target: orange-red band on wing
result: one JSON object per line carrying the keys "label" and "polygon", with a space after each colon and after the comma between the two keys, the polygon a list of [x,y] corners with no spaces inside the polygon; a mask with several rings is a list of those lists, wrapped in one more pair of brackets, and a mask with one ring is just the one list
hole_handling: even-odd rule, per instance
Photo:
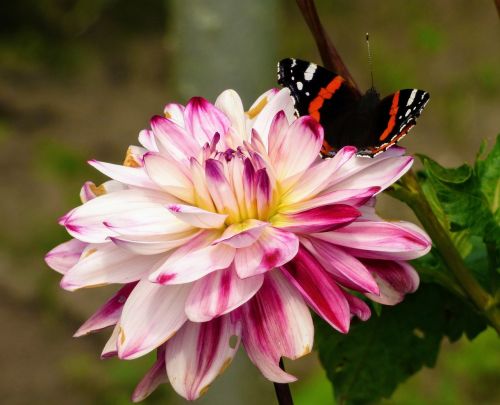
{"label": "orange-red band on wing", "polygon": [[337,76],[325,87],[320,89],[318,94],[310,103],[308,109],[309,115],[314,119],[319,122],[320,120],[320,111],[326,99],[330,99],[333,95],[340,87],[345,80],[341,76]]}
{"label": "orange-red band on wing", "polygon": [[394,127],[396,122],[396,116],[398,109],[399,99],[399,95],[400,91],[397,91],[394,95],[389,113],[390,117],[388,124],[388,125],[382,134],[380,135],[379,140],[382,141],[390,134]]}

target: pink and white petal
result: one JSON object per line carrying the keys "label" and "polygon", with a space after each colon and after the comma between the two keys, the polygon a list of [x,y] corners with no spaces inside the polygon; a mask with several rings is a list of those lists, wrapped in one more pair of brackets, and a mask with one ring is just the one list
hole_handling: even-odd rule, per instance
{"label": "pink and white petal", "polygon": [[73,291],[78,289],[98,286],[116,283],[123,284],[139,280],[150,272],[153,266],[161,257],[155,256],[139,256],[124,250],[110,243],[95,245],[92,244],[87,247],[78,263],[67,272],[62,279],[60,284],[63,289]]}
{"label": "pink and white petal", "polygon": [[214,159],[208,159],[205,163],[206,184],[216,208],[220,212],[227,212],[232,218],[239,218],[239,210],[237,201],[232,188],[225,176],[223,164],[219,161]]}
{"label": "pink and white petal", "polygon": [[127,284],[120,289],[98,310],[75,332],[74,337],[80,337],[116,324],[120,317],[124,305],[128,297],[137,283],[136,282]]}
{"label": "pink and white petal", "polygon": [[282,138],[283,142],[279,145],[275,145],[276,150],[273,162],[276,169],[277,178],[281,181],[304,171],[317,159],[319,159],[319,154],[323,141],[323,129],[319,123],[309,116],[304,116],[299,118],[290,125],[284,138]]}
{"label": "pink and white petal", "polygon": [[132,359],[137,358],[153,350],[171,338],[178,329],[186,322],[185,305],[191,286],[164,286],[149,282],[147,279],[142,279],[137,285],[130,295],[125,304],[119,321],[120,329],[118,341],[118,356],[122,359]]}
{"label": "pink and white petal", "polygon": [[286,116],[284,111],[278,111],[274,117],[271,124],[269,132],[269,139],[268,154],[270,158],[271,162],[275,162],[282,158],[278,154],[286,138],[287,133],[289,126],[289,122]]}
{"label": "pink and white petal", "polygon": [[[284,111],[285,114],[289,123],[293,122],[295,119],[295,109],[293,100],[288,89],[284,88],[271,97],[267,97],[267,104],[264,100],[264,107],[257,114],[252,126],[260,136],[267,149],[268,147],[269,133],[272,121],[276,114],[280,111]],[[251,115],[253,108],[251,108],[248,114]]]}
{"label": "pink and white petal", "polygon": [[299,293],[294,289],[278,271],[267,274],[264,283],[253,299],[241,307],[240,311],[242,322],[242,342],[249,357],[267,379],[280,383],[287,383],[295,381],[295,377],[282,370],[279,366],[279,359],[284,356],[292,359],[296,359],[309,353],[312,349],[314,334],[314,329],[310,312]]}
{"label": "pink and white petal", "polygon": [[91,200],[96,197],[97,197],[97,186],[91,181],[86,181],[82,187],[80,191],[80,199],[82,203],[85,203]]}
{"label": "pink and white petal", "polygon": [[227,219],[227,215],[210,212],[194,206],[179,204],[170,204],[168,207],[169,211],[180,220],[194,227],[204,229],[219,228],[223,226],[226,219]]}
{"label": "pink and white petal", "polygon": [[118,348],[117,350],[119,332],[120,328],[119,325],[115,325],[115,326],[110,337],[106,343],[100,356],[102,360],[112,358],[118,355]]}
{"label": "pink and white petal", "polygon": [[382,191],[396,181],[410,169],[413,163],[413,157],[409,156],[399,156],[395,155],[387,156],[384,153],[372,159],[368,159],[361,157],[356,157],[343,166],[336,174],[329,186],[328,190],[333,191],[333,190],[363,188],[371,186],[378,186]]}
{"label": "pink and white petal", "polygon": [[194,238],[178,249],[169,257],[164,261],[157,264],[149,278],[152,282],[162,284],[180,284],[192,282],[216,270],[227,268],[233,261],[235,252],[235,248],[221,244],[214,246],[210,244],[216,239],[219,233],[211,231],[205,231]]}
{"label": "pink and white petal", "polygon": [[178,125],[182,127],[185,127],[184,116],[185,107],[183,105],[176,103],[169,103],[165,105],[164,110],[164,114],[166,118],[170,119],[176,123]]}
{"label": "pink and white petal", "polygon": [[357,221],[337,230],[313,235],[317,238],[339,246],[343,246],[345,251],[359,257],[378,259],[394,259],[407,260],[414,259],[426,254],[431,249],[431,244],[430,240],[426,234],[415,226],[408,226],[403,222],[399,222]]}
{"label": "pink and white petal", "polygon": [[158,152],[158,148],[156,142],[153,131],[152,131],[148,129],[143,129],[145,130],[141,130],[138,136],[139,143],[145,148],[149,151],[156,152]]}
{"label": "pink and white petal", "polygon": [[371,311],[369,306],[365,302],[359,298],[354,296],[343,290],[342,291],[349,305],[351,316],[357,316],[360,320],[365,321],[369,319],[371,315]]}
{"label": "pink and white petal", "polygon": [[160,385],[168,382],[165,360],[165,347],[163,344],[157,351],[157,359],[153,365],[144,376],[135,389],[132,395],[132,402],[139,402],[145,399]]}
{"label": "pink and white petal", "polygon": [[367,268],[371,271],[380,289],[380,295],[366,294],[372,300],[385,305],[395,305],[402,301],[407,293],[412,293],[418,288],[419,282],[419,277],[417,272],[408,263],[401,261],[365,260],[363,262]]}
{"label": "pink and white petal", "polygon": [[195,282],[186,303],[186,313],[189,319],[194,322],[205,322],[224,314],[228,313],[239,307],[253,297],[260,288],[264,280],[263,274],[241,280],[237,275],[232,265],[227,269],[221,270],[210,274]]}
{"label": "pink and white petal", "polygon": [[214,105],[225,114],[229,118],[233,132],[241,137],[240,142],[244,140],[248,140],[246,136],[245,115],[242,101],[238,93],[231,89],[229,89],[221,93],[218,97]]}
{"label": "pink and white petal", "polygon": [[151,190],[139,189],[131,189],[118,191],[100,196],[74,209],[62,218],[63,224],[71,235],[85,242],[94,243],[101,243],[106,241],[109,236],[117,236],[118,234],[105,225],[104,222],[121,221],[138,224],[147,223],[154,220],[163,224],[166,222],[170,223],[173,217],[164,206],[178,201],[170,197],[165,193]]}
{"label": "pink and white petal", "polygon": [[133,186],[151,189],[159,189],[158,185],[152,181],[146,172],[143,167],[131,167],[92,160],[87,161],[93,167],[102,173],[111,178],[122,183]]}
{"label": "pink and white petal", "polygon": [[232,224],[226,228],[220,238],[216,239],[213,243],[214,244],[222,243],[235,248],[242,248],[250,246],[259,238],[266,227],[269,226],[269,223],[253,219],[249,219],[239,223]]}
{"label": "pink and white petal", "polygon": [[209,211],[214,211],[216,210],[206,183],[205,170],[199,162],[195,158],[191,158],[190,161],[191,178],[193,183],[193,187],[195,191],[196,206]]}
{"label": "pink and white petal", "polygon": [[272,269],[283,265],[293,259],[299,248],[299,240],[296,234],[272,227],[265,228],[260,237],[253,245],[245,248],[237,249],[234,260],[236,271],[240,278],[245,278],[264,273]]}
{"label": "pink and white petal", "polygon": [[362,189],[336,190],[328,193],[322,193],[311,199],[298,202],[294,204],[280,206],[279,212],[286,214],[299,212],[318,207],[334,204],[346,204],[357,207],[362,213],[363,205],[373,197],[380,189],[379,187],[370,187]]}
{"label": "pink and white petal", "polygon": [[312,166],[302,174],[298,173],[297,175],[286,180],[283,184],[283,189],[285,192],[283,199],[283,204],[294,204],[313,197],[317,195],[328,187],[328,185],[336,175],[336,172],[348,162],[355,157],[357,149],[353,147],[348,146],[343,148],[332,158],[323,160]]}
{"label": "pink and white petal", "polygon": [[236,344],[232,344],[232,337],[241,335],[239,325],[233,323],[229,316],[223,316],[206,323],[199,323],[187,322],[167,344],[166,353],[166,364],[168,377],[173,388],[180,395],[189,400],[195,400],[205,393],[214,379],[224,371],[231,362],[239,345],[239,338]]}
{"label": "pink and white petal", "polygon": [[115,180],[110,180],[103,183],[99,186],[96,186],[93,182],[89,181],[85,182],[80,192],[80,198],[83,204],[101,195],[107,194],[113,192],[128,189],[127,185],[126,185]]}
{"label": "pink and white petal", "polygon": [[75,265],[76,265],[83,251],[87,245],[87,243],[82,242],[77,239],[72,239],[59,245],[47,253],[45,257],[45,261],[49,267],[58,272],[64,274]]}
{"label": "pink and white petal", "polygon": [[116,245],[138,255],[154,255],[167,252],[184,245],[197,235],[196,231],[190,231],[170,234],[145,236],[133,236],[129,235],[113,237],[109,239]]}
{"label": "pink and white petal", "polygon": [[169,119],[160,116],[156,116],[151,119],[151,127],[156,139],[156,143],[160,152],[160,153],[165,152],[169,154],[179,161],[188,161],[190,157],[195,156],[199,153],[200,147],[196,141],[185,129]]}
{"label": "pink and white petal", "polygon": [[200,146],[202,146],[207,142],[211,142],[215,134],[218,133],[222,136],[224,136],[231,126],[231,123],[224,113],[217,108],[205,99],[201,97],[192,97],[188,103],[184,111],[185,127],[190,134],[194,137]]}
{"label": "pink and white petal", "polygon": [[363,263],[339,247],[327,242],[314,238],[301,238],[301,243],[320,263],[326,271],[333,275],[336,281],[346,287],[357,291],[370,293],[379,295],[379,288],[375,280]]}
{"label": "pink and white petal", "polygon": [[144,155],[144,163],[147,174],[156,185],[170,194],[182,200],[192,203],[194,202],[194,198],[193,185],[190,179],[188,178],[179,164],[157,153],[150,152]]}
{"label": "pink and white petal", "polygon": [[283,273],[287,278],[297,289],[312,308],[326,321],[336,329],[343,333],[347,333],[349,329],[350,319],[350,311],[348,303],[341,290],[335,281],[312,255],[305,248],[300,248],[294,259],[281,268]]}
{"label": "pink and white petal", "polygon": [[286,214],[278,214],[271,218],[271,222],[273,226],[292,232],[299,233],[310,233],[327,231],[343,227],[356,220],[361,214],[357,209],[349,205],[341,204],[333,204],[314,208],[301,212]]}

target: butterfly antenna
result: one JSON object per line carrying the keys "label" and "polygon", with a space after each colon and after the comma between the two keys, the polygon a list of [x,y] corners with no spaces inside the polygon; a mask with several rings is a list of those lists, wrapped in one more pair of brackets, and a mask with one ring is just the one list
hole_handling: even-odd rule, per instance
{"label": "butterfly antenna", "polygon": [[366,33],[366,40],[368,56],[368,62],[370,70],[371,82],[371,89],[374,89],[373,69],[372,62],[372,58],[371,54],[369,37],[369,33]]}

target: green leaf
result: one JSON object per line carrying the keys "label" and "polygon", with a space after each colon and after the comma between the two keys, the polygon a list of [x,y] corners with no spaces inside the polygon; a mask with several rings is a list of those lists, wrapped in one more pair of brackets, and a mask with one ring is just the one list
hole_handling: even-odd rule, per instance
{"label": "green leaf", "polygon": [[404,302],[394,307],[384,307],[380,316],[372,316],[370,320],[353,324],[351,330],[346,336],[333,330],[328,324],[319,320],[316,327],[316,339],[320,359],[334,388],[335,394],[339,403],[350,404],[363,404],[372,402],[391,395],[398,385],[425,365],[431,367],[435,364],[442,339],[446,336],[452,341],[456,341],[464,332],[471,340],[486,327],[484,320],[462,301],[441,287],[435,285],[424,283],[416,293],[408,296]]}
{"label": "green leaf", "polygon": [[487,156],[483,159],[481,159],[485,149],[485,143],[483,143],[476,162],[475,169],[480,182],[480,187],[488,202],[491,210],[493,213],[497,213],[500,205],[500,135],[499,135],[493,148]]}
{"label": "green leaf", "polygon": [[[491,210],[487,199],[482,190],[482,183],[475,170],[467,165],[463,165],[458,168],[448,169],[441,166],[436,162],[425,156],[420,156],[423,163],[425,176],[435,196],[442,208],[441,216],[445,214],[449,224],[449,230],[455,232],[467,229],[473,235],[482,237],[485,241],[500,245],[500,227]],[[491,170],[496,170],[498,175],[499,168]],[[490,182],[485,182],[484,187],[488,184]],[[491,176],[490,170],[487,174]]]}

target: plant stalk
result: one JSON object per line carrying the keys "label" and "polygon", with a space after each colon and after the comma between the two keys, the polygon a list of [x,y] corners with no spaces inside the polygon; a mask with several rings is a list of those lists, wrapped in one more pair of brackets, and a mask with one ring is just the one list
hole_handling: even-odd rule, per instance
{"label": "plant stalk", "polygon": [[335,72],[345,78],[354,88],[358,88],[354,79],[345,65],[323,26],[320,20],[313,0],[295,0],[300,10],[307,25],[313,36],[320,54],[324,67]]}
{"label": "plant stalk", "polygon": [[497,332],[500,336],[500,312],[495,300],[489,293],[484,290],[468,269],[448,234],[435,215],[422,190],[414,172],[411,170],[400,179],[402,187],[388,192],[388,194],[404,202],[412,209],[423,226],[429,235],[450,272],[451,272],[460,286],[479,311],[488,319],[490,324]]}
{"label": "plant stalk", "polygon": [[[276,395],[278,402],[279,405],[293,405],[293,401],[290,389],[289,384],[283,383],[274,383],[274,386]],[[284,364],[282,359],[280,359],[279,365],[282,370],[285,371]]]}

